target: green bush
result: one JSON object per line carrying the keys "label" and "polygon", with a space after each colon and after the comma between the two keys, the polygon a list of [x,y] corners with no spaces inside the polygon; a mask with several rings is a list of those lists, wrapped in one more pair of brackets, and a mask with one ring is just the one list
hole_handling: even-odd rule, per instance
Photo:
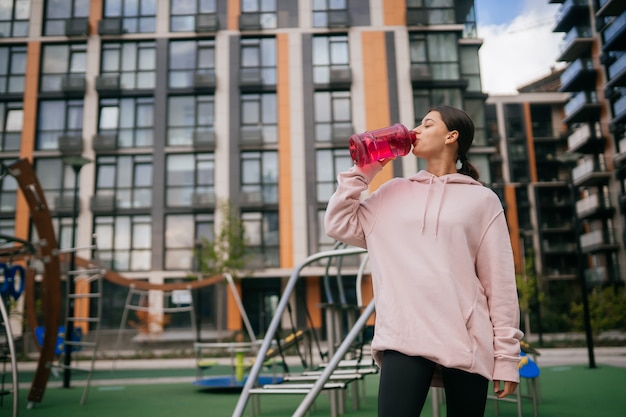
{"label": "green bush", "polygon": [[[613,286],[609,286],[604,288],[594,288],[589,294],[589,312],[592,330],[596,338],[601,332],[611,330],[626,331],[626,294],[622,288],[617,288]],[[572,321],[572,325],[578,330],[584,330],[583,311],[583,305],[581,301],[580,303],[572,303],[571,307]]]}

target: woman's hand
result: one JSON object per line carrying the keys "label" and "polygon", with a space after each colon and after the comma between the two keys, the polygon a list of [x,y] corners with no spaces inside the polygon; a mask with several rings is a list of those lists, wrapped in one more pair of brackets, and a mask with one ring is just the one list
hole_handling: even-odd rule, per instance
{"label": "woman's hand", "polygon": [[[510,381],[504,381],[494,380],[494,392],[498,398],[503,398],[509,395],[514,393],[518,385],[518,383]],[[501,383],[504,382],[504,386],[501,390]]]}

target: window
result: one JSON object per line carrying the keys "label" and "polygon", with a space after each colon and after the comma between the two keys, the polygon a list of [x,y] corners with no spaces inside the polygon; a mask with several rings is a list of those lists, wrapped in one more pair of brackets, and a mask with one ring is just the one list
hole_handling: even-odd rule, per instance
{"label": "window", "polygon": [[458,80],[460,76],[457,35],[454,33],[447,32],[445,33],[411,33],[409,40],[412,78],[420,77],[437,80]]}
{"label": "window", "polygon": [[316,168],[317,200],[320,203],[327,203],[337,187],[337,175],[341,172],[348,170],[353,164],[349,151],[346,146],[346,149],[321,149],[316,151]]}
{"label": "window", "polygon": [[206,240],[210,242],[214,240],[214,219],[212,214],[199,214],[195,215],[170,215],[166,217],[165,234],[165,263],[164,268],[167,270],[183,270],[190,271],[195,269],[193,261],[197,255],[195,252],[195,246],[199,241]]}
{"label": "window", "polygon": [[[16,179],[10,175],[2,175],[0,178],[0,213],[14,213],[16,209],[17,195],[17,191],[18,185]],[[14,160],[0,160],[0,163],[5,166],[8,166],[15,162]],[[13,229],[9,235],[13,235]]]}
{"label": "window", "polygon": [[96,194],[99,196],[113,196],[115,200],[115,208],[130,209],[149,208],[152,203],[152,155],[125,155],[123,156],[115,156],[100,157],[97,159],[96,176]]}
{"label": "window", "polygon": [[199,15],[216,14],[216,0],[172,0],[170,10],[170,32],[194,31],[199,25]]}
{"label": "window", "polygon": [[467,91],[481,92],[482,90],[480,75],[480,69],[478,47],[476,46],[462,46],[460,49],[462,78],[468,80],[468,84]]}
{"label": "window", "polygon": [[68,19],[79,18],[87,19],[89,15],[89,0],[46,0],[43,34],[48,36],[59,35],[66,35],[66,24]]}
{"label": "window", "polygon": [[151,33],[156,31],[156,10],[157,0],[105,0],[104,5],[104,18],[122,18],[122,26],[125,33]]}
{"label": "window", "polygon": [[24,85],[26,66],[26,46],[20,46],[0,46],[0,94],[22,94],[24,91]]}
{"label": "window", "polygon": [[215,44],[213,40],[185,40],[183,41],[171,41],[169,51],[169,75],[168,84],[170,88],[190,88],[198,85],[203,81],[208,84],[215,84]]}
{"label": "window", "polygon": [[[14,219],[0,219],[0,234],[7,236],[14,236],[15,234],[15,223]],[[0,208],[4,205],[0,203]],[[2,198],[0,194],[0,202]]]}
{"label": "window", "polygon": [[347,26],[348,21],[347,4],[347,0],[314,0],[312,5],[313,15],[313,27],[332,27],[336,25]]}
{"label": "window", "polygon": [[214,97],[205,95],[203,96],[174,96],[169,98],[168,129],[167,144],[171,146],[188,146],[194,144],[194,138],[199,138],[203,132],[213,132],[214,120]]}
{"label": "window", "polygon": [[0,3],[2,11],[0,14],[0,37],[24,37],[28,36],[30,12],[30,0],[10,0],[1,2]]}
{"label": "window", "polygon": [[0,102],[0,151],[6,152],[11,151],[20,151],[21,133],[23,126],[23,111],[21,102],[14,103],[6,102]]}
{"label": "window", "polygon": [[278,155],[276,151],[265,151],[261,152],[241,152],[241,193],[242,203],[271,204],[278,204]]}
{"label": "window", "polygon": [[244,237],[246,244],[247,265],[251,266],[266,267],[280,267],[279,254],[279,233],[278,212],[274,211],[265,211],[263,212],[243,212],[241,215],[245,233]]}
{"label": "window", "polygon": [[42,61],[42,71],[40,89],[47,92],[52,91],[57,92],[63,90],[64,84],[83,81],[83,92],[86,67],[86,44],[66,44],[64,45],[44,45]]}
{"label": "window", "polygon": [[462,95],[460,89],[456,89],[452,88],[448,89],[440,88],[432,88],[434,89],[424,90],[415,89],[413,92],[415,119],[415,125],[421,124],[423,118],[431,107],[443,105],[447,105],[460,108],[463,108],[463,104]]}
{"label": "window", "polygon": [[241,7],[242,17],[246,18],[247,17],[251,19],[250,21],[246,20],[240,23],[240,27],[245,30],[248,22],[253,22],[256,29],[258,25],[262,29],[272,29],[277,27],[277,15],[276,0],[242,0]]}
{"label": "window", "polygon": [[242,94],[241,99],[241,145],[258,145],[262,143],[277,143],[277,99],[275,93],[266,93],[262,94]]}
{"label": "window", "polygon": [[275,86],[277,78],[276,63],[277,63],[276,48],[276,43],[274,38],[256,38],[252,39],[241,39],[241,67],[240,82],[244,85],[252,85]]}
{"label": "window", "polygon": [[134,147],[151,147],[153,143],[154,109],[154,99],[151,97],[143,97],[141,98],[126,98],[102,99],[100,103],[99,134],[104,135],[117,135],[117,147],[123,148]]}
{"label": "window", "polygon": [[36,149],[43,150],[59,149],[58,144],[60,136],[74,136],[78,137],[82,136],[83,108],[83,100],[49,100],[51,101],[41,101],[38,115],[37,136]]}
{"label": "window", "polygon": [[347,144],[349,137],[353,132],[351,117],[351,99],[349,91],[319,91],[314,93],[315,119],[315,136],[317,142],[328,142],[335,141],[343,144]]}
{"label": "window", "polygon": [[101,75],[118,75],[120,78],[120,88],[125,89],[152,89],[155,87],[156,71],[156,54],[154,42],[148,41],[144,42],[108,43],[102,44],[102,52]]}
{"label": "window", "polygon": [[167,157],[166,192],[166,203],[168,207],[214,206],[215,200],[214,167],[215,163],[213,153],[204,153],[202,154],[180,154],[170,155]]}
{"label": "window", "polygon": [[474,137],[473,146],[487,146],[487,136],[486,117],[484,100],[476,99],[466,99],[463,105],[463,109],[469,114],[473,121],[475,129],[474,132]]}
{"label": "window", "polygon": [[[75,176],[72,166],[63,163],[62,159],[58,158],[38,158],[35,163],[35,171],[45,196],[46,200],[50,207],[58,211],[62,211],[69,214],[73,206]],[[71,243],[68,239],[67,244]]]}
{"label": "window", "polygon": [[149,271],[151,267],[151,245],[152,221],[150,216],[142,215],[134,216],[99,216],[94,219],[95,226],[94,230],[96,237],[99,257],[102,262],[111,266],[112,270],[123,271]]}
{"label": "window", "polygon": [[350,79],[349,54],[348,36],[344,35],[337,36],[318,36],[313,38],[313,79],[315,84],[329,84],[334,78],[343,76],[343,72],[347,72],[346,76],[349,81]]}
{"label": "window", "polygon": [[452,24],[456,23],[456,17],[454,0],[407,0],[407,25],[427,25],[448,24]]}

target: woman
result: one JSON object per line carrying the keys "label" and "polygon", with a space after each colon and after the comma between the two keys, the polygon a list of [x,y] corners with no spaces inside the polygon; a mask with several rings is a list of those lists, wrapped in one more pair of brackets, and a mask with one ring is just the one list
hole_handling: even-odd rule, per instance
{"label": "woman", "polygon": [[503,208],[496,194],[479,183],[477,170],[467,161],[467,152],[473,140],[474,125],[467,113],[457,108],[442,106],[430,110],[415,131],[412,155],[426,160],[426,169],[408,178],[393,178],[364,200],[360,196],[389,159],[360,167],[355,166],[338,176],[338,187],[327,207],[325,225],[328,236],[351,245],[368,248],[376,305],[375,334],[372,343],[372,355],[381,368],[378,411],[380,417],[416,416],[420,414],[433,379],[445,388],[448,417],[476,417],[484,415],[489,380],[494,380],[494,391],[500,399],[513,393],[519,382],[518,366],[520,350],[519,312],[512,250]]}

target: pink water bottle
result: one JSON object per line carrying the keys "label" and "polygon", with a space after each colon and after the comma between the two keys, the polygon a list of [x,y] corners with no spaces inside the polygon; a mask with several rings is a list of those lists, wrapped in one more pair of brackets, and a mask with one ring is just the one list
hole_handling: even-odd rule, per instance
{"label": "pink water bottle", "polygon": [[410,152],[412,145],[416,138],[416,133],[408,129],[403,125],[398,123],[391,126],[358,134],[352,135],[349,140],[349,148],[351,157],[358,166],[366,165],[386,158],[402,156],[406,155]]}

